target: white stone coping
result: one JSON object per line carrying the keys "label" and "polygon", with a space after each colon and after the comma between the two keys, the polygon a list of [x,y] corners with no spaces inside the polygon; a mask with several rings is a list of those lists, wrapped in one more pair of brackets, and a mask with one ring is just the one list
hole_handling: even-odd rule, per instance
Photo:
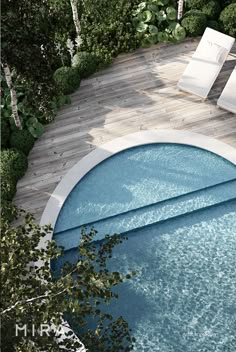
{"label": "white stone coping", "polygon": [[[71,168],[58,185],[49,200],[46,206],[41,219],[40,225],[50,224],[54,227],[60,211],[66,199],[72,190],[81,179],[94,167],[106,159],[117,153],[130,148],[147,144],[158,143],[168,143],[183,144],[201,148],[214,153],[226,159],[236,165],[236,149],[222,142],[210,137],[184,130],[163,130],[150,130],[138,132],[121,137],[102,145],[94,150],[83,158]],[[51,240],[53,234],[50,234],[45,240]]]}

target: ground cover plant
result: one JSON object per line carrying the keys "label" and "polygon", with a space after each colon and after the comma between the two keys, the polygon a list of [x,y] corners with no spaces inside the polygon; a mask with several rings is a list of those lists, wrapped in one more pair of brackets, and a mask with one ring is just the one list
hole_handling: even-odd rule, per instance
{"label": "ground cover plant", "polygon": [[154,0],[150,0],[146,2],[141,2],[137,7],[133,13],[134,16],[133,23],[140,37],[142,46],[147,46],[163,42],[176,42],[180,41],[184,39],[186,35],[185,29],[177,21],[177,15],[176,4],[174,1],[166,0],[162,0],[158,1]]}

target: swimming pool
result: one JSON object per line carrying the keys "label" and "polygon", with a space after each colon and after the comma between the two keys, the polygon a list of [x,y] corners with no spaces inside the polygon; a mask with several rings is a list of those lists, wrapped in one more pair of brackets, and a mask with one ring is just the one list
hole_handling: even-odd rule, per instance
{"label": "swimming pool", "polygon": [[111,269],[126,272],[133,268],[138,273],[132,280],[116,288],[120,298],[107,308],[114,317],[122,315],[128,322],[136,341],[134,351],[191,352],[229,351],[235,352],[236,348],[235,330],[236,322],[236,166],[217,155],[202,149],[180,144],[159,143],[139,146],[118,153],[100,163],[85,175],[69,194],[58,216],[53,237],[58,245],[64,245],[66,253],[54,266],[55,271],[64,261],[77,259],[77,246],[79,242],[81,225],[94,226],[98,231],[96,240],[102,240],[105,234],[120,233],[127,235],[129,239],[116,248],[109,264]]}

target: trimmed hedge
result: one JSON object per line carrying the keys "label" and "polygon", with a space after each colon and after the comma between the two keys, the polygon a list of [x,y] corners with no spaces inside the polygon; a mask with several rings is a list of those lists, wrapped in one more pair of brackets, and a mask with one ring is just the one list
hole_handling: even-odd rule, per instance
{"label": "trimmed hedge", "polygon": [[24,175],[26,171],[28,166],[28,162],[27,158],[23,152],[15,149],[7,149],[1,151],[0,169],[0,173],[3,180],[4,181],[6,177],[8,177],[14,180],[15,182]]}
{"label": "trimmed hedge", "polygon": [[186,3],[188,8],[191,9],[202,9],[202,8],[205,4],[205,0],[187,0]]}
{"label": "trimmed hedge", "polygon": [[97,67],[97,61],[95,57],[91,53],[85,52],[78,52],[78,53],[74,55],[72,62],[72,66],[76,68],[81,78],[85,78],[92,74],[96,71]]}
{"label": "trimmed hedge", "polygon": [[3,177],[1,177],[1,200],[7,201],[11,201],[13,198],[16,192],[16,180],[14,180],[14,178],[8,175],[6,177],[6,175]]}
{"label": "trimmed hedge", "polygon": [[224,32],[234,37],[236,36],[236,3],[235,3],[228,5],[221,13],[219,19],[220,25],[221,25]]}
{"label": "trimmed hedge", "polygon": [[220,5],[217,1],[213,0],[211,0],[204,5],[201,10],[209,19],[213,20],[217,19],[220,13],[221,9]]}
{"label": "trimmed hedge", "polygon": [[80,76],[77,69],[75,67],[71,67],[63,66],[55,71],[53,77],[57,87],[62,94],[70,94],[74,92],[80,85]]}
{"label": "trimmed hedge", "polygon": [[8,146],[9,139],[10,135],[10,128],[8,123],[2,118],[1,119],[1,147],[3,148]]}
{"label": "trimmed hedge", "polygon": [[11,148],[15,148],[21,151],[26,155],[28,155],[30,151],[33,147],[35,140],[34,138],[28,130],[15,130],[17,131],[13,131],[10,138],[10,144]]}
{"label": "trimmed hedge", "polygon": [[185,29],[188,35],[189,34],[191,36],[198,36],[202,35],[207,25],[207,17],[201,11],[197,10],[191,10],[187,12],[186,12],[182,19],[181,24]]}
{"label": "trimmed hedge", "polygon": [[15,205],[9,201],[1,199],[1,207],[0,211],[1,213],[1,219],[2,221],[6,221],[10,222],[14,220],[16,218],[17,214],[17,210]]}

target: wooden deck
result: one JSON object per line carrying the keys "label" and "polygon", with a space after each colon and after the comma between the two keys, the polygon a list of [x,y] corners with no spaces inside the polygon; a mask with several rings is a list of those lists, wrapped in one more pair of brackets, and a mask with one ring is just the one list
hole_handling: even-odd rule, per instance
{"label": "wooden deck", "polygon": [[77,92],[72,95],[72,103],[60,110],[54,122],[47,126],[44,134],[36,143],[29,156],[29,167],[25,176],[19,181],[15,203],[35,215],[37,220],[39,220],[50,196],[61,179],[74,164],[99,145],[121,136],[142,130],[151,129],[184,129],[210,136],[236,147],[236,115],[217,108],[216,102],[236,62],[236,45],[233,50],[234,54],[229,56],[211,92],[207,101],[203,102],[197,97],[176,90],[176,84],[198,43],[197,39],[187,41],[177,45],[167,45],[157,46],[147,49],[140,49],[132,53],[120,55],[111,66],[97,73],[90,78],[82,81],[81,86]]}

